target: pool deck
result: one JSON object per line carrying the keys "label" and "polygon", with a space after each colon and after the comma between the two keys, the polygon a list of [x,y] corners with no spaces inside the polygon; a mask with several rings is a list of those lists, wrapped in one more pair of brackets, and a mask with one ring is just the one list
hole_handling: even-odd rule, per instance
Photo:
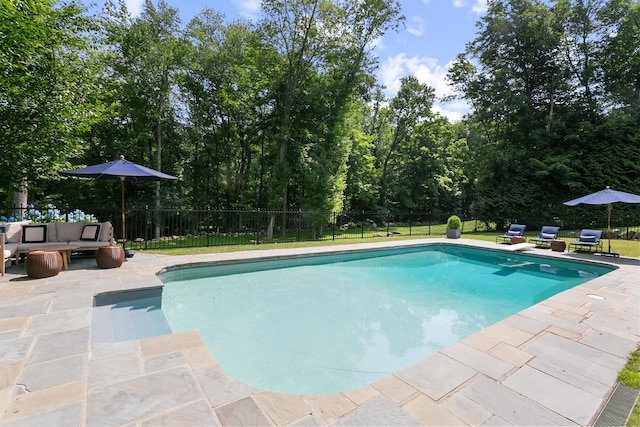
{"label": "pool deck", "polygon": [[236,381],[223,371],[195,331],[124,342],[92,344],[90,340],[93,295],[104,292],[162,285],[156,274],[163,268],[188,263],[279,256],[430,243],[452,243],[496,249],[500,244],[463,239],[454,240],[436,239],[397,241],[387,240],[364,244],[296,249],[277,249],[190,256],[172,256],[137,253],[120,268],[101,270],[92,259],[73,259],[68,269],[49,279],[29,279],[22,265],[8,267],[6,276],[0,276],[0,426],[96,426],[279,425],[310,426],[341,425],[592,425],[616,384],[617,372],[625,365],[628,355],[640,344],[640,260],[534,249],[528,253],[614,264],[619,269],[547,299],[366,387],[340,393],[320,395],[290,395],[259,390]]}

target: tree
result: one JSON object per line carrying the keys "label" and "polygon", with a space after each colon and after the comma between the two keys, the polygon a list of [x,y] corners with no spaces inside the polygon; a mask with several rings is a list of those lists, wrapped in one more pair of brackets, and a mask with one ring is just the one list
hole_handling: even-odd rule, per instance
{"label": "tree", "polygon": [[59,3],[53,0],[0,0],[0,66],[0,127],[3,133],[3,154],[0,158],[0,177],[5,195],[15,192],[20,195],[14,202],[26,206],[28,188],[40,180],[53,179],[66,164],[67,158],[76,155],[83,150],[83,138],[92,124],[100,120],[100,114],[103,109],[98,82],[99,71],[95,56],[96,23],[85,15],[82,7],[74,3]]}

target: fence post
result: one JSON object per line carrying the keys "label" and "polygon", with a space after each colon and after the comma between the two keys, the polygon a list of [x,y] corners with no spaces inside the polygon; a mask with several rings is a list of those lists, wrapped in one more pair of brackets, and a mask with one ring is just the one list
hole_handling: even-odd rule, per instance
{"label": "fence post", "polygon": [[388,212],[387,214],[386,229],[386,233],[388,237],[389,235],[390,218],[390,212]]}
{"label": "fence post", "polygon": [[210,221],[210,205],[207,205],[207,211],[206,228],[205,233],[206,231],[206,246],[209,247],[210,245],[210,232],[211,228]]}
{"label": "fence post", "polygon": [[337,220],[335,211],[333,211],[332,214],[333,218],[332,225],[332,240],[335,241],[336,223]]}
{"label": "fence post", "polygon": [[362,210],[361,225],[361,237],[363,240],[364,236],[364,210]]}
{"label": "fence post", "polygon": [[409,236],[412,236],[412,211],[410,211],[409,214]]}
{"label": "fence post", "polygon": [[298,218],[297,237],[297,242],[300,242],[301,240],[301,231],[302,215],[302,211],[299,207],[298,214]]}
{"label": "fence post", "polygon": [[144,237],[144,246],[146,250],[148,247],[148,237],[149,217],[149,206],[145,204],[145,216]]}

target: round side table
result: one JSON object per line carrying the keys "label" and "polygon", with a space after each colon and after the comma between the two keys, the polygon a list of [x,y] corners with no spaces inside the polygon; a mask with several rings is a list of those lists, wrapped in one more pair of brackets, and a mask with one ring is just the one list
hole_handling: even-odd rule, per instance
{"label": "round side table", "polygon": [[30,251],[25,262],[25,271],[30,278],[44,278],[57,275],[61,271],[63,264],[62,255],[57,251]]}
{"label": "round side table", "polygon": [[117,268],[121,266],[124,261],[125,257],[124,249],[120,246],[104,246],[99,248],[98,249],[96,255],[96,261],[99,268]]}

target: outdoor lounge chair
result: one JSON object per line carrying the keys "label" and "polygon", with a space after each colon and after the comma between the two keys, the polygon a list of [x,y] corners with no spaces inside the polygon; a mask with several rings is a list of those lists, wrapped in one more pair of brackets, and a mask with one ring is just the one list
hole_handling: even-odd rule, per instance
{"label": "outdoor lounge chair", "polygon": [[586,250],[591,251],[594,247],[596,251],[602,252],[602,243],[601,239],[602,231],[600,230],[583,229],[580,233],[578,241],[570,242],[568,247],[574,246],[574,250]]}
{"label": "outdoor lounge chair", "polygon": [[552,242],[557,239],[559,230],[560,227],[552,226],[543,226],[540,233],[538,237],[534,237],[529,239],[529,243],[534,243],[538,246],[546,246],[550,247]]}
{"label": "outdoor lounge chair", "polygon": [[505,242],[511,242],[512,237],[523,237],[527,225],[515,224],[511,224],[507,232],[503,235],[496,237],[496,244],[501,238],[503,244]]}

